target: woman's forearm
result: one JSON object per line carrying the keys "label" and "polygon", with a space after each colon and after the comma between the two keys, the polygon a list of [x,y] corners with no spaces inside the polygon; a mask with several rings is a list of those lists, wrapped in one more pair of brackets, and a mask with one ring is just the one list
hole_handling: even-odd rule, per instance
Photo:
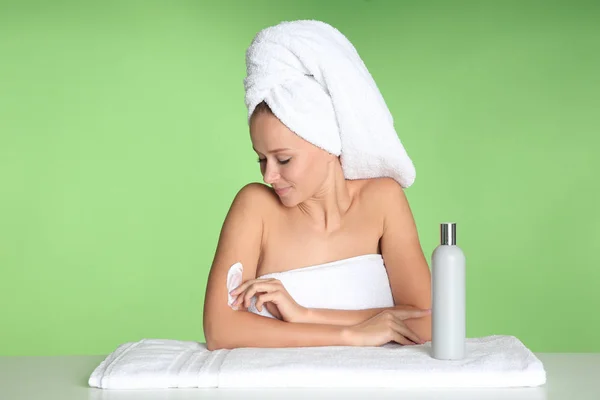
{"label": "woman's forearm", "polygon": [[351,326],[361,323],[387,309],[392,308],[391,306],[387,308],[376,308],[357,310],[343,310],[331,309],[311,308],[307,308],[304,317],[300,320],[295,322],[338,325],[343,326]]}
{"label": "woman's forearm", "polygon": [[[312,308],[308,308],[303,319],[296,322],[319,324],[327,324],[345,326],[351,326],[359,324],[373,317],[381,312],[389,309],[410,310],[418,310],[418,308],[408,305],[398,305],[393,307],[375,308],[359,310],[343,310]],[[403,321],[407,327],[414,331],[420,338],[426,341],[431,341],[431,316],[407,319]]]}
{"label": "woman's forearm", "polygon": [[407,327],[417,334],[419,338],[426,342],[431,340],[431,315],[422,317],[408,319],[403,321]]}
{"label": "woman's forearm", "polygon": [[207,319],[204,328],[207,346],[209,350],[249,347],[267,348],[272,347],[307,347],[330,346],[344,346],[353,344],[349,329],[343,326],[323,323],[292,323],[265,317],[244,311],[233,311],[222,316]]}

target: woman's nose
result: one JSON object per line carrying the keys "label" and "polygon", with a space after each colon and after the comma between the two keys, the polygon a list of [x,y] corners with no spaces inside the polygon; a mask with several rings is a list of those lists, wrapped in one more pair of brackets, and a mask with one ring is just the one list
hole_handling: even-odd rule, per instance
{"label": "woman's nose", "polygon": [[274,182],[278,179],[279,175],[275,168],[271,167],[272,166],[267,165],[263,177],[264,182],[267,184],[271,184]]}

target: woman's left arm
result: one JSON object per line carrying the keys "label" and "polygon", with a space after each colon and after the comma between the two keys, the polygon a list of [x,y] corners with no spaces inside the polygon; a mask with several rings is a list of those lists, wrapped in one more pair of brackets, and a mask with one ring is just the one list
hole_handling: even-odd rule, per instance
{"label": "woman's left arm", "polygon": [[[384,226],[381,241],[381,250],[389,279],[395,304],[412,306],[421,309],[431,309],[431,273],[425,257],[422,250],[414,218],[407,199],[403,189],[398,183],[390,179],[386,179],[381,182],[384,192],[390,194],[382,197],[384,214]],[[431,315],[423,317],[404,321],[406,325],[425,341],[431,341]]]}
{"label": "woman's left arm", "polygon": [[[271,291],[267,282],[252,281],[241,285],[236,295],[244,293],[239,302],[245,301],[245,307],[249,306],[250,298],[258,292],[264,292],[270,302],[279,303],[278,307],[282,307],[284,321],[299,323],[317,323],[352,326],[363,322],[388,309],[415,310],[431,309],[431,277],[429,268],[421,248],[413,215],[402,187],[392,179],[377,180],[372,190],[373,196],[370,200],[376,202],[375,206],[383,211],[382,219],[383,223],[382,235],[380,241],[381,251],[389,279],[395,306],[387,308],[376,308],[360,310],[311,309],[298,306],[284,288],[278,285]],[[431,315],[404,320],[403,323],[425,341],[431,341]],[[388,194],[382,196],[382,192]]]}
{"label": "woman's left arm", "polygon": [[[414,218],[407,199],[403,189],[396,181],[389,178],[375,180],[370,192],[375,195],[367,200],[377,203],[383,213],[383,229],[380,241],[381,250],[388,276],[396,309],[418,310],[431,309],[431,276],[428,264],[422,251]],[[341,325],[353,325],[358,324],[389,308],[376,308],[378,309],[351,310],[306,309],[300,322],[317,322]],[[404,320],[405,325],[425,341],[431,341],[431,315]]]}
{"label": "woman's left arm", "polygon": [[[338,310],[297,307],[299,311],[293,313],[293,317],[283,319],[289,322],[319,323],[349,326],[359,324],[383,311],[392,308],[404,310],[425,310],[431,308],[431,275],[421,247],[414,218],[403,189],[396,181],[387,178],[375,180],[370,191],[372,195],[368,201],[374,202],[374,206],[381,210],[383,227],[380,242],[382,255],[390,282],[395,306],[386,308],[372,308],[364,310]],[[431,315],[404,320],[404,324],[425,341],[431,341]],[[293,300],[285,290],[280,290],[278,301],[282,304],[292,304]],[[253,295],[256,290],[248,292],[246,297]]]}

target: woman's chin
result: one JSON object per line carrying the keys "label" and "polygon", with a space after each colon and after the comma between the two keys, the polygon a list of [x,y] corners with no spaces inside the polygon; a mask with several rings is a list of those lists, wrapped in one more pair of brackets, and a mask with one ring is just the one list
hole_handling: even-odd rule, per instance
{"label": "woman's chin", "polygon": [[280,198],[280,202],[286,207],[290,208],[296,206],[297,204],[298,203],[294,202],[287,198]]}
{"label": "woman's chin", "polygon": [[289,207],[293,207],[297,205],[298,203],[294,198],[293,196],[279,196],[280,201],[284,206]]}

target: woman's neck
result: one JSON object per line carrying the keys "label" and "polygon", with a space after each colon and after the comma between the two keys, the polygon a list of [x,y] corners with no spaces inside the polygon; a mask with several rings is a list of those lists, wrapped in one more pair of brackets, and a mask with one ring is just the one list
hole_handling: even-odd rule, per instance
{"label": "woman's neck", "polygon": [[330,171],[327,178],[319,190],[310,198],[298,205],[298,209],[305,215],[310,218],[312,226],[319,231],[324,232],[332,232],[337,230],[342,224],[343,218],[352,204],[352,199],[348,184],[345,178],[340,164],[333,161],[330,165]]}

